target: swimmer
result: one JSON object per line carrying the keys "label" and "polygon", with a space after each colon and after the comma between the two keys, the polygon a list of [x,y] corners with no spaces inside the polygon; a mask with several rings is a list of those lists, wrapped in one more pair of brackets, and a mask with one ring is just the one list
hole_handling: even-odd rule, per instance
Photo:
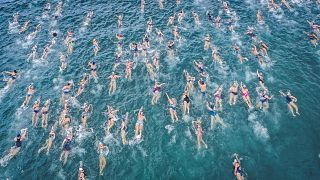
{"label": "swimmer", "polygon": [[21,148],[22,144],[23,141],[27,139],[28,135],[28,130],[26,127],[25,129],[21,129],[21,130],[14,139],[15,143],[16,144],[12,147],[11,148],[8,155],[11,157],[12,157],[16,156],[19,152]]}
{"label": "swimmer", "polygon": [[118,28],[121,28],[122,26],[123,15],[118,15],[117,18]]}
{"label": "swimmer", "polygon": [[229,7],[227,2],[223,1],[223,7],[225,12],[229,13],[230,12]]}
{"label": "swimmer", "polygon": [[47,128],[48,124],[48,114],[50,103],[50,99],[49,99],[44,103],[46,104],[42,107],[41,111],[42,117],[42,126],[43,128]]}
{"label": "swimmer", "polygon": [[135,57],[138,56],[139,49],[138,48],[138,44],[134,42],[135,43],[131,43],[130,45],[130,49],[133,53],[134,58]]}
{"label": "swimmer", "polygon": [[157,39],[159,43],[162,43],[163,42],[164,34],[160,31],[162,30],[160,30],[156,28]]}
{"label": "swimmer", "polygon": [[181,10],[178,14],[178,23],[180,24],[181,23],[183,19],[185,14],[183,10]]}
{"label": "swimmer", "polygon": [[18,22],[18,20],[20,16],[19,12],[18,12],[14,14],[13,17],[13,23],[17,24]]}
{"label": "swimmer", "polygon": [[29,20],[25,22],[23,26],[23,28],[22,26],[19,30],[19,33],[23,33],[24,32],[28,29],[30,24],[30,20]]}
{"label": "swimmer", "polygon": [[93,108],[91,104],[85,103],[84,104],[82,108],[81,123],[82,127],[85,128],[87,127],[87,120],[90,112],[92,112]]}
{"label": "swimmer", "polygon": [[164,4],[164,0],[158,0],[160,10],[161,9],[165,8],[164,7],[163,2]]}
{"label": "swimmer", "polygon": [[214,94],[215,103],[214,107],[215,106],[217,110],[222,111],[222,92],[223,88],[222,90],[222,85],[218,87]]}
{"label": "swimmer", "polygon": [[304,32],[309,38],[311,43],[315,48],[318,44],[319,39],[315,33],[311,33]]}
{"label": "swimmer", "polygon": [[[288,89],[287,93],[283,93],[282,91],[279,91],[281,95],[285,97],[288,105],[288,107],[293,116],[300,115],[298,108],[298,106],[294,103],[297,102],[297,98],[291,95],[290,89],[289,91]],[[295,109],[295,114],[294,112]]]}
{"label": "swimmer", "polygon": [[85,88],[89,81],[89,75],[85,74],[84,76],[80,81],[78,90],[76,94],[76,97],[82,94]]}
{"label": "swimmer", "polygon": [[208,50],[209,49],[211,45],[210,41],[211,39],[209,34],[207,34],[205,38],[204,36],[204,50]]}
{"label": "swimmer", "polygon": [[185,89],[186,90],[190,92],[192,92],[194,88],[194,84],[193,86],[195,79],[195,77],[191,76],[186,70],[182,71],[184,72],[187,83]]}
{"label": "swimmer", "polygon": [[137,120],[135,127],[135,137],[139,139],[142,137],[143,126],[143,122],[147,120],[146,119],[144,115],[144,111],[142,106],[139,110]]}
{"label": "swimmer", "polygon": [[155,68],[158,73],[160,68],[159,53],[155,53],[153,56],[153,61],[152,61]]}
{"label": "swimmer", "polygon": [[99,142],[99,144],[97,150],[99,154],[99,175],[102,176],[103,176],[103,171],[106,165],[106,160],[105,155],[106,157],[109,151],[107,146],[103,145],[103,143]]}
{"label": "swimmer", "polygon": [[256,38],[256,34],[255,36],[254,29],[255,31],[254,27],[250,26],[248,26],[246,32],[247,35],[251,37],[251,38],[255,40]]}
{"label": "swimmer", "polygon": [[268,96],[267,94],[267,90],[263,90],[260,94],[258,91],[259,95],[259,104],[258,102],[257,107],[264,110],[265,111],[269,108],[269,104],[268,102],[271,98],[272,100],[272,96]]}
{"label": "swimmer", "polygon": [[152,23],[152,19],[150,16],[147,22],[147,32],[150,33],[152,32],[153,22]]}
{"label": "swimmer", "polygon": [[193,11],[192,10],[192,15],[194,19],[196,25],[200,25],[201,23],[200,22],[199,15]]}
{"label": "swimmer", "polygon": [[85,25],[83,26],[88,26],[93,16],[93,12],[91,9],[87,14],[83,23]]}
{"label": "swimmer", "polygon": [[55,124],[51,129],[49,133],[49,136],[44,145],[44,146],[41,147],[38,151],[38,153],[40,153],[44,150],[46,150],[46,154],[48,155],[51,148],[54,140],[55,140],[55,136],[56,136],[55,132],[56,128],[55,130]]}
{"label": "swimmer", "polygon": [[180,38],[180,36],[178,31],[178,27],[176,26],[174,26],[173,31],[173,35],[175,40],[179,40]]}
{"label": "swimmer", "polygon": [[54,18],[56,19],[61,16],[62,8],[62,4],[63,4],[60,0],[60,3],[59,1],[55,9]]}
{"label": "swimmer", "polygon": [[175,45],[174,41],[170,40],[167,45],[168,49],[168,56],[170,57],[174,57],[174,43]]}
{"label": "swimmer", "polygon": [[60,124],[64,132],[67,132],[70,126],[71,120],[70,116],[66,114],[64,114],[64,118],[63,116],[60,122]]}
{"label": "swimmer", "polygon": [[92,44],[93,42],[93,47],[94,55],[96,56],[98,52],[100,49],[100,47],[96,39],[93,39]]}
{"label": "swimmer", "polygon": [[155,84],[153,88],[153,96],[151,102],[152,105],[158,104],[157,103],[161,95],[161,87],[166,83],[162,83],[160,84],[156,81],[155,80]]}
{"label": "swimmer", "polygon": [[110,129],[114,126],[114,122],[118,120],[119,119],[117,113],[120,110],[116,109],[112,108],[114,107],[108,106],[107,107],[107,113],[106,113],[108,116],[108,122],[106,130],[106,135],[110,133]]}
{"label": "swimmer", "polygon": [[47,59],[48,55],[50,52],[50,48],[51,48],[50,44],[46,44],[43,50],[43,55],[42,53],[41,59],[43,59],[43,60]]}
{"label": "swimmer", "polygon": [[237,58],[239,59],[240,63],[241,64],[246,61],[248,61],[248,58],[244,57],[240,54],[237,54]]}
{"label": "swimmer", "polygon": [[153,63],[151,63],[147,60],[146,59],[145,63],[149,76],[151,80],[154,80],[156,76],[155,69],[152,64]]}
{"label": "swimmer", "polygon": [[251,50],[251,53],[257,57],[255,58],[257,58],[260,65],[263,65],[264,63],[264,61],[261,54],[259,53],[256,46],[254,44]]}
{"label": "swimmer", "polygon": [[147,51],[148,47],[146,43],[142,43],[140,47],[141,47],[141,54],[145,59],[147,56]]}
{"label": "swimmer", "polygon": [[215,26],[218,28],[220,28],[221,24],[221,18],[222,17],[218,16],[216,17],[214,23],[215,21]]}
{"label": "swimmer", "polygon": [[206,14],[209,22],[212,22],[213,20],[213,19],[209,11],[207,11]]}
{"label": "swimmer", "polygon": [[128,129],[127,124],[129,120],[128,119],[128,112],[127,112],[124,119],[122,120],[121,125],[121,134],[122,144],[125,145],[127,144],[126,136],[127,132]]}
{"label": "swimmer", "polygon": [[270,8],[274,8],[275,9],[279,8],[279,4],[278,6],[274,1],[275,0],[270,0],[270,4],[268,0],[268,7]]}
{"label": "swimmer", "polygon": [[116,75],[113,71],[112,74],[107,78],[110,79],[109,90],[109,95],[113,94],[116,90],[116,86],[117,88],[116,84],[116,80],[122,76],[118,75]]}
{"label": "swimmer", "polygon": [[117,51],[116,53],[115,62],[112,70],[115,71],[117,67],[121,64],[122,52],[123,54],[122,49],[121,51]]}
{"label": "swimmer", "polygon": [[235,105],[237,100],[238,92],[238,82],[236,81],[235,80],[229,89],[229,104],[231,105]]}
{"label": "swimmer", "polygon": [[216,47],[212,46],[211,49],[212,53],[211,53],[213,61],[216,63],[220,64],[221,65],[222,64],[222,60],[220,56],[218,54]]}
{"label": "swimmer", "polygon": [[263,21],[263,17],[260,10],[258,10],[256,16],[256,20],[257,18],[258,23],[262,23]]}
{"label": "swimmer", "polygon": [[190,102],[189,91],[185,91],[183,94],[182,98],[183,102],[183,113],[184,115],[188,115],[190,111]]}
{"label": "swimmer", "polygon": [[30,84],[27,89],[27,94],[23,103],[21,106],[21,108],[22,108],[26,107],[29,103],[30,99],[31,100],[33,93],[34,95],[35,89],[32,84]]}
{"label": "swimmer", "polygon": [[35,60],[37,56],[37,47],[38,47],[36,43],[32,48],[32,51],[29,55],[27,59],[28,62],[31,57],[33,59],[31,60]]}
{"label": "swimmer", "polygon": [[245,85],[244,86],[242,82],[241,81],[240,86],[242,93],[242,95],[243,99],[250,109],[251,107],[252,109],[252,105],[251,100],[249,95],[249,91]]}
{"label": "swimmer", "polygon": [[260,41],[259,44],[262,51],[265,55],[267,55],[268,47],[263,41]]}
{"label": "swimmer", "polygon": [[141,0],[141,4],[140,2],[141,6],[140,4],[141,8],[141,12],[144,12],[145,4],[145,0]]}
{"label": "swimmer", "polygon": [[207,103],[207,108],[209,112],[210,118],[211,118],[210,125],[211,130],[215,128],[216,124],[218,124],[218,123],[222,125],[223,127],[227,127],[227,126],[223,121],[218,114],[214,105],[208,102]]}
{"label": "swimmer", "polygon": [[133,79],[132,78],[131,79],[133,66],[134,65],[134,61],[127,60],[125,64],[126,68],[125,69],[125,78],[129,80]]}
{"label": "swimmer", "polygon": [[260,74],[258,70],[257,70],[256,74],[259,81],[259,86],[263,89],[267,89],[264,84],[264,78],[261,72]]}
{"label": "swimmer", "polygon": [[147,33],[144,35],[143,41],[142,45],[143,43],[148,49],[150,46],[149,37]]}
{"label": "swimmer", "polygon": [[194,60],[193,62],[197,71],[199,72],[200,76],[205,77],[207,77],[207,73],[206,73],[204,68],[205,68],[203,63],[199,61],[200,62],[198,62]]}
{"label": "swimmer", "polygon": [[315,34],[320,34],[320,25],[317,25],[313,20],[312,22],[308,21],[307,21],[309,24],[312,30]]}
{"label": "swimmer", "polygon": [[95,80],[96,82],[98,78],[97,73],[97,66],[95,61],[91,61],[88,63],[88,67],[89,67],[91,71],[91,75]]}
{"label": "swimmer", "polygon": [[71,90],[73,86],[73,83],[72,82],[68,82],[67,84],[63,86],[62,91],[62,98],[61,96],[62,103],[66,103],[65,102],[70,96]]}
{"label": "swimmer", "polygon": [[11,86],[15,81],[17,78],[18,73],[17,70],[12,70],[14,71],[9,72],[11,71],[6,71],[2,73],[4,73],[8,75],[9,75],[9,78],[5,81],[7,81],[7,86]]}
{"label": "swimmer", "polygon": [[168,100],[169,106],[168,104],[169,108],[169,112],[171,117],[172,123],[177,122],[178,120],[177,111],[176,113],[177,107],[177,102],[175,98],[170,98],[168,94],[166,93],[165,93]]}
{"label": "swimmer", "polygon": [[203,98],[205,98],[206,92],[206,88],[207,86],[204,80],[202,79],[201,78],[198,82],[198,83],[200,90],[201,93]]}
{"label": "swimmer", "polygon": [[74,45],[74,40],[73,39],[69,41],[68,40],[67,47],[67,51],[68,55],[71,55],[73,53]]}
{"label": "swimmer", "polygon": [[67,63],[65,55],[61,52],[60,53],[60,57],[59,57],[61,65],[60,66],[60,70],[61,72],[65,70],[67,66]]}
{"label": "swimmer", "polygon": [[71,150],[72,136],[73,135],[68,135],[63,141],[63,142],[61,146],[62,152],[60,156],[60,161],[64,160],[63,161],[63,165],[67,164],[66,163]]}
{"label": "swimmer", "polygon": [[203,133],[204,133],[202,128],[201,125],[201,120],[199,119],[195,120],[197,121],[192,121],[193,128],[195,129],[195,133],[197,137],[197,145],[198,149],[200,149],[202,145],[203,144],[206,149],[208,148],[207,144],[204,142],[203,137]]}
{"label": "swimmer", "polygon": [[291,10],[291,8],[289,4],[286,0],[281,0],[281,3],[285,5],[287,9]]}
{"label": "swimmer", "polygon": [[85,172],[83,168],[82,161],[80,161],[80,163],[78,175],[78,180],[86,180],[86,177]]}
{"label": "swimmer", "polygon": [[240,164],[240,160],[237,155],[235,159],[234,158],[233,167],[233,174],[236,176],[237,180],[244,180],[244,173],[245,175],[244,171],[242,171]]}
{"label": "swimmer", "polygon": [[167,21],[167,26],[172,25],[173,25],[175,16],[175,13],[173,16],[169,16],[168,23]]}

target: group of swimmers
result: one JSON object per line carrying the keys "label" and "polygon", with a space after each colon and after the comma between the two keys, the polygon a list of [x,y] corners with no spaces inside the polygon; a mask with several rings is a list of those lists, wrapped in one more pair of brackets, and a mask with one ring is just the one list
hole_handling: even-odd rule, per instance
{"label": "group of swimmers", "polygon": [[[207,89],[207,80],[209,75],[204,64],[199,60],[194,60],[193,65],[199,75],[198,79],[186,70],[184,70],[184,75],[186,80],[186,84],[181,97],[182,111],[183,116],[190,115],[190,111],[192,100],[191,96],[200,94],[205,103],[203,104],[206,108],[210,117],[210,129],[214,129],[218,123],[223,127],[227,127],[227,125],[217,113],[223,111],[223,93],[224,85],[219,85],[211,95]],[[151,41],[150,37],[154,31],[152,18],[150,17],[147,22],[147,27],[146,32],[142,39],[141,43],[134,42],[130,43],[130,49],[133,59],[142,58],[150,78],[154,82],[150,105],[157,105],[161,97],[164,86],[167,87],[166,83],[160,83],[158,75],[160,68],[160,52],[150,53]],[[71,125],[71,117],[69,113],[69,106],[73,87],[76,86],[73,81],[69,81],[62,87],[61,100],[62,108],[59,119],[51,128],[48,137],[43,146],[39,148],[38,153],[45,151],[48,155],[56,137],[56,131],[60,125],[62,133],[65,137],[61,145],[62,151],[59,159],[65,164],[71,151],[72,143],[76,133],[74,131]],[[117,32],[116,37],[117,41],[116,43],[117,49],[115,53],[115,61],[111,75],[106,78],[109,80],[109,96],[117,92],[117,85],[116,80],[123,77],[130,81],[132,78],[132,71],[138,62],[130,59],[123,62],[123,35]],[[117,120],[121,119],[120,130],[121,138],[123,145],[128,144],[126,136],[128,127],[129,115],[128,111],[123,118],[117,115],[118,109],[108,105],[105,114],[107,114],[107,119],[104,130],[106,135],[110,134]],[[228,89],[229,99],[229,105],[234,106],[237,102],[239,91],[243,100],[250,109],[254,108],[250,95],[248,87],[242,82],[233,81]],[[48,116],[51,99],[46,100],[42,107],[40,97],[32,105],[33,112],[31,117],[33,127],[37,127],[38,121],[40,114],[42,120],[41,127],[48,128]],[[273,98],[265,84],[265,80],[263,74],[257,70],[256,74],[259,86],[257,92],[259,100],[257,104],[257,107],[266,111],[269,106],[268,101]],[[266,55],[269,48],[266,44],[255,35],[253,27],[248,27],[246,34],[251,37],[258,44],[253,46],[252,50],[252,54],[256,56],[260,65],[265,61],[261,58]],[[98,82],[97,61],[93,60],[87,64],[91,74],[84,74],[75,93],[77,98],[83,93],[91,78]],[[168,57],[175,57],[175,43],[180,41],[181,37],[179,33],[178,26],[175,26],[175,14],[170,16],[167,22],[167,26],[173,26],[172,34],[174,39],[167,42],[167,49]],[[72,55],[75,42],[72,31],[68,31],[64,42],[67,53],[60,53],[61,71],[65,70],[67,66],[66,58]],[[203,138],[204,132],[201,118],[196,118],[192,123],[192,128],[196,136],[198,150],[202,147],[209,148]],[[167,99],[169,115],[173,124],[179,121],[178,110],[178,100],[167,93],[165,93]],[[108,147],[100,141],[97,143],[97,151],[99,155],[99,174],[102,175],[106,164],[106,157],[109,152]],[[223,62],[221,58],[218,54],[217,47],[212,44],[210,35],[208,33],[204,38],[204,50],[212,49],[212,60],[220,66]],[[141,139],[144,125],[146,118],[144,114],[144,109],[142,106],[138,111],[135,126],[135,139]],[[288,89],[287,93],[280,90],[280,94],[285,97],[289,109],[293,116],[300,115],[296,103],[298,98],[295,98]],[[80,129],[86,129],[89,115],[93,110],[93,106],[88,103],[84,103],[80,120]],[[15,145],[10,152],[14,157],[19,151],[21,146],[21,142],[26,139],[28,130],[24,129],[15,137]],[[36,90],[32,83],[27,88],[27,94],[20,108],[27,108]],[[45,46],[41,59],[47,59],[51,48],[55,44],[57,36],[57,32],[52,32],[53,39],[51,43]],[[8,86],[11,86],[16,80],[18,76],[18,71],[3,72],[10,77],[6,79]],[[313,31],[311,34],[314,46],[318,40],[317,35],[320,27],[313,22],[309,22]],[[97,56],[101,48],[97,39],[92,39],[93,57]],[[239,160],[234,163],[234,173],[237,178],[243,177]],[[210,13],[207,12],[208,19],[214,23],[218,29],[221,25],[222,19],[219,15],[213,20]],[[241,64],[249,59],[241,56],[240,49],[240,45],[235,44],[234,48]],[[162,43],[164,39],[164,35],[160,29],[156,28],[155,33],[157,42]],[[59,2],[54,13],[54,18],[58,19],[61,15],[63,3]],[[37,57],[37,44],[32,47],[32,51],[28,56],[28,60],[35,60]],[[89,10],[83,24],[88,26],[93,16],[93,11]],[[194,11],[191,12],[192,16],[196,25],[201,25],[200,16]],[[117,15],[117,22],[119,30],[123,27],[123,15]],[[181,24],[186,12],[182,10],[177,15],[178,24]],[[27,37],[34,38],[41,29],[41,25],[37,25],[35,30]],[[49,3],[45,5],[43,16],[48,17],[51,5]],[[125,74],[121,75],[117,73],[117,69],[121,64],[125,65]],[[81,163],[79,170],[79,179],[85,179],[85,173]],[[26,32],[31,21],[26,21],[24,25],[20,30],[20,33]],[[227,2],[223,2],[223,8],[225,12],[231,12]],[[257,17],[258,22],[263,21],[262,13],[258,10]],[[164,9],[164,0],[158,0],[160,9]],[[141,11],[144,12],[145,0],[141,0]],[[18,22],[19,14],[15,14],[13,22]],[[272,0],[269,5],[276,7],[276,3]],[[285,6],[289,8],[287,1],[281,1]],[[229,29],[233,31],[232,23],[229,23]],[[198,91],[193,87],[197,81]],[[230,22],[235,21],[235,19],[231,19]],[[180,4],[178,0],[175,3]],[[148,60],[150,57],[152,61]]]}

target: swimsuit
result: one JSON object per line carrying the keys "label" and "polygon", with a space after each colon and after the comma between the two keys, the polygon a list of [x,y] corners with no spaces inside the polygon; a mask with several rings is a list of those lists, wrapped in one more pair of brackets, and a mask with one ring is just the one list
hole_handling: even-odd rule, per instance
{"label": "swimsuit", "polygon": [[176,106],[173,104],[169,104],[169,109],[172,109],[174,112],[176,110]]}
{"label": "swimsuit", "polygon": [[183,100],[188,103],[190,102],[190,100],[188,96],[186,94]]}
{"label": "swimsuit", "polygon": [[15,147],[17,148],[21,147],[22,143],[21,139],[19,138],[18,137],[15,143]]}
{"label": "swimsuit", "polygon": [[65,145],[64,143],[63,150],[66,151],[70,151],[71,149],[71,140],[66,140]]}
{"label": "swimsuit", "polygon": [[136,125],[140,125],[143,126],[143,120],[137,120]]}
{"label": "swimsuit", "polygon": [[216,114],[217,113],[213,110],[209,110],[209,115],[211,116],[215,116]]}
{"label": "swimsuit", "polygon": [[237,95],[239,93],[235,92],[230,92],[234,95]]}
{"label": "swimsuit", "polygon": [[287,96],[285,97],[287,101],[288,104],[290,104],[293,100],[289,95],[285,95]]}
{"label": "swimsuit", "polygon": [[268,99],[264,96],[266,95],[262,95],[261,97],[260,95],[260,100],[262,104],[266,102],[267,102]]}

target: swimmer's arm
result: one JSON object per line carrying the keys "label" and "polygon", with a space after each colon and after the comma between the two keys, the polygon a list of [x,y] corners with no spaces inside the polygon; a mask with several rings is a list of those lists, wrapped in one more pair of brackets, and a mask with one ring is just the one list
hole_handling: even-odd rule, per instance
{"label": "swimmer's arm", "polygon": [[283,96],[287,96],[280,90],[279,93]]}
{"label": "swimmer's arm", "polygon": [[208,101],[206,104],[207,109],[210,110],[211,110],[211,106],[210,108],[209,103]]}

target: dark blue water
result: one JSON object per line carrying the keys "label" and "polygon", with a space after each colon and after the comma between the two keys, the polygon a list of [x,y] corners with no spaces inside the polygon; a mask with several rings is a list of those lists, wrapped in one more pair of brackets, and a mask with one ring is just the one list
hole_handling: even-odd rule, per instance
{"label": "dark blue water", "polygon": [[[243,159],[241,164],[249,179],[319,179],[320,125],[319,116],[320,50],[311,45],[303,31],[311,32],[307,20],[319,23],[320,6],[313,1],[288,1],[293,9],[289,11],[283,5],[277,10],[269,10],[265,1],[248,0],[244,1],[229,1],[230,13],[224,12],[222,2],[205,0],[191,1],[181,0],[181,5],[176,5],[175,1],[165,2],[163,10],[159,9],[158,2],[146,0],[145,13],[140,12],[140,1],[63,1],[62,16],[55,21],[53,15],[57,1],[52,1],[48,18],[41,18],[45,1],[0,1],[0,72],[18,69],[20,76],[14,84],[8,88],[5,83],[1,83],[0,103],[0,151],[4,157],[8,152],[18,131],[23,128],[29,128],[29,137],[24,143],[19,154],[8,162],[5,167],[0,167],[0,179],[42,179],[46,177],[53,179],[77,179],[79,161],[83,161],[85,171],[89,179],[234,179],[232,172],[233,153],[238,153]],[[172,124],[167,107],[167,102],[163,93],[157,105],[151,106],[153,81],[149,77],[142,58],[133,58],[129,50],[129,43],[141,41],[146,31],[149,16],[153,21],[153,31],[150,35],[151,46],[148,55],[149,61],[154,51],[160,52],[160,70],[157,76],[158,81],[165,83],[163,91],[176,98],[179,104],[186,83],[183,73],[184,68],[198,80],[200,77],[193,66],[192,60],[202,60],[210,77],[207,79],[208,91],[211,95],[220,84],[224,87],[223,111],[218,114],[229,125],[225,128],[219,126],[210,131],[210,119],[196,84],[196,91],[191,94],[191,109],[190,116],[182,116],[182,107],[178,109],[179,122]],[[36,153],[47,138],[50,128],[58,119],[62,106],[60,102],[61,89],[66,82],[72,80],[77,84],[85,73],[90,73],[86,66],[90,59],[98,63],[98,84],[91,80],[82,95],[73,100],[70,107],[71,125],[76,128],[79,124],[81,115],[80,107],[85,101],[93,105],[93,111],[88,119],[88,125],[93,131],[74,138],[73,149],[66,166],[58,160],[61,152],[60,146],[64,138],[60,127],[49,155]],[[257,69],[264,74],[266,84],[272,97],[269,110],[265,112],[256,108],[249,111],[240,96],[235,107],[228,104],[228,89],[233,81],[243,82],[248,86],[252,100],[256,104],[258,80],[254,74]],[[120,77],[117,82],[118,88],[115,94],[109,96],[107,77],[111,74],[116,52],[116,33],[124,34],[123,46],[126,52],[122,61],[131,58],[137,63],[132,75],[132,82]],[[129,112],[128,135],[129,145],[122,145],[120,134],[120,121],[117,121],[112,134],[106,137],[103,128],[107,118],[102,114],[108,105],[120,109],[119,116]],[[49,113],[49,128],[32,128],[31,123],[32,110],[31,105],[40,95],[42,100],[41,106],[47,98],[52,100]],[[245,34],[247,26],[254,26],[256,35],[269,46],[267,66],[260,66],[255,57],[251,53],[251,47],[255,42]],[[168,17],[183,9],[186,14],[181,25],[175,20],[182,40],[176,42],[175,58],[168,58],[166,43],[173,39],[172,26],[166,26]],[[59,72],[59,52],[67,53],[63,42],[68,30],[74,32],[75,42],[74,52],[67,58],[68,64],[66,71]],[[52,32],[58,32],[58,37],[46,61],[38,60],[27,62],[26,60],[34,44],[38,43],[38,54],[41,54],[44,46],[52,41]],[[288,110],[285,100],[277,91],[289,89],[297,97],[301,115],[293,118]],[[144,125],[143,142],[137,143],[133,140],[137,110],[144,105],[147,120]],[[204,138],[209,148],[198,150],[196,146],[196,138],[191,122],[200,116],[203,122]],[[96,141],[103,141],[109,148],[104,176],[99,176],[98,154],[96,148]],[[220,55],[224,62],[222,66],[212,62],[211,51],[202,50],[206,33],[211,35],[211,44],[216,46]],[[15,12],[20,12],[19,23],[21,27],[25,21],[31,20],[30,28],[20,35],[15,28],[8,27]],[[19,108],[24,99],[27,86],[32,82],[37,90],[26,109]],[[206,10],[214,17],[220,15],[223,23],[220,29],[211,24],[206,17]],[[235,43],[239,44],[243,56],[249,58],[248,62],[240,64],[233,49]],[[32,41],[26,40],[27,35],[32,32],[37,24],[41,24],[42,29]],[[93,10],[94,14],[91,23],[86,27],[82,25],[88,10]],[[98,39],[101,48],[97,56],[93,56],[92,39]],[[155,27],[164,33],[164,42],[160,45],[156,40]],[[201,25],[196,27],[190,11],[196,11],[200,17]],[[236,19],[234,32],[229,32],[226,21],[231,18]],[[256,18],[257,9],[264,15],[265,24],[258,24]],[[120,13],[124,16],[123,27],[119,30],[117,26],[117,17]],[[116,73],[124,76],[124,65],[120,65]],[[73,89],[73,96],[77,89]]]}

